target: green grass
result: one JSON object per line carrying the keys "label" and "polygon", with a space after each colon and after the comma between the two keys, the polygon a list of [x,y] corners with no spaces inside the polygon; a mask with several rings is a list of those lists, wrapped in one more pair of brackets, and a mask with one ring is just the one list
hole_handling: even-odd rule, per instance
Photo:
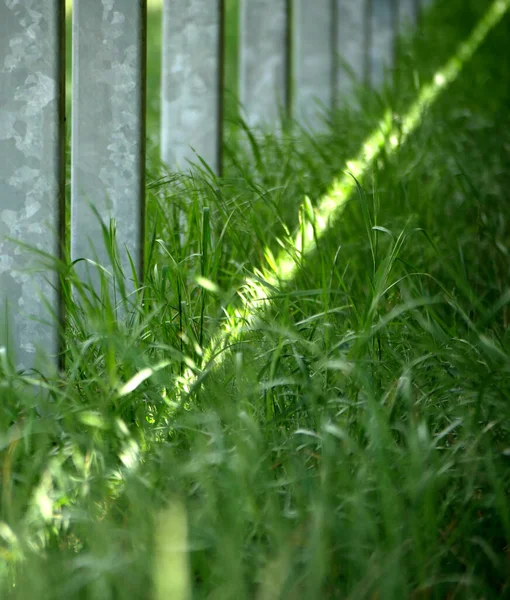
{"label": "green grass", "polygon": [[[223,180],[197,168],[190,176],[161,174],[155,161],[149,163],[146,279],[127,321],[116,322],[112,303],[95,299],[80,308],[67,297],[66,372],[53,381],[17,372],[2,362],[0,417],[0,598],[33,598],[216,598],[485,599],[509,598],[510,482],[510,357],[509,310],[510,68],[506,57],[510,20],[507,14],[455,80],[424,114],[421,124],[400,147],[384,149],[324,235],[316,236],[316,249],[302,257],[289,246],[287,231],[300,226],[299,208],[305,196],[316,206],[388,108],[396,125],[425,84],[467,38],[489,2],[452,0],[427,16],[415,42],[402,44],[402,66],[392,89],[377,96],[361,92],[359,110],[340,110],[329,116],[329,133],[312,139],[291,127],[279,138],[256,134],[250,150],[230,137]],[[298,261],[294,277],[266,289],[268,299],[234,339],[222,338],[217,360],[205,362],[204,351],[243,304],[237,291],[254,271],[266,266],[267,247],[276,257],[283,245]],[[60,265],[62,276],[86,297],[68,266]],[[301,224],[313,227],[310,211],[301,210]],[[180,212],[185,211],[187,230],[180,235]],[[157,121],[156,104],[149,99],[154,125]]]}

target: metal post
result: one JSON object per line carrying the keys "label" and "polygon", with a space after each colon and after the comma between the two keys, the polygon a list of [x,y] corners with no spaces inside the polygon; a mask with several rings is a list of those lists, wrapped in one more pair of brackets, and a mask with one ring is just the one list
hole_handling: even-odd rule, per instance
{"label": "metal post", "polygon": [[371,25],[370,29],[371,33],[370,48],[370,82],[373,87],[377,88],[381,86],[384,80],[385,72],[393,66],[394,59],[396,32],[395,5],[394,0],[372,0],[371,5]]}
{"label": "metal post", "polygon": [[281,109],[287,105],[286,74],[286,58],[287,4],[286,0],[240,0],[240,101],[245,111],[246,122],[250,126],[265,124],[276,125]]}
{"label": "metal post", "polygon": [[293,35],[293,114],[304,126],[314,129],[320,129],[323,123],[320,113],[322,109],[328,110],[332,107],[334,92],[333,88],[334,74],[334,40],[333,5],[331,0],[295,0],[293,7],[293,21],[292,25]]}
{"label": "metal post", "polygon": [[162,103],[161,120],[161,144],[162,160],[171,168],[187,166],[188,161],[198,162],[197,153],[216,172],[221,172],[222,104],[223,54],[223,22],[224,0],[166,0],[163,9]]}
{"label": "metal post", "polygon": [[337,17],[338,21],[336,50],[337,54],[337,73],[336,77],[338,94],[341,100],[352,100],[353,83],[364,83],[367,76],[365,69],[368,39],[367,41],[365,21],[367,12],[367,0],[337,0]]}
{"label": "metal post", "polygon": [[[14,238],[52,256],[58,256],[64,193],[64,92],[64,2],[60,0],[26,0],[22,2],[0,0],[0,345],[9,345],[16,365],[28,368],[48,364],[48,358],[57,354],[57,327],[60,314],[57,273],[41,265],[41,257],[8,239]],[[39,360],[36,351],[39,347],[44,351]]]}
{"label": "metal post", "polygon": [[[96,259],[108,269],[111,264],[96,211],[108,227],[111,219],[115,219],[116,239],[120,252],[120,261],[125,277],[130,278],[131,270],[127,254],[128,251],[140,276],[143,262],[143,227],[144,223],[145,157],[146,5],[144,0],[110,0],[106,2],[96,2],[89,0],[74,0],[73,13],[72,178],[72,197],[71,216],[72,230],[71,251],[73,260],[80,258]],[[97,285],[97,268],[83,265],[82,271]]]}

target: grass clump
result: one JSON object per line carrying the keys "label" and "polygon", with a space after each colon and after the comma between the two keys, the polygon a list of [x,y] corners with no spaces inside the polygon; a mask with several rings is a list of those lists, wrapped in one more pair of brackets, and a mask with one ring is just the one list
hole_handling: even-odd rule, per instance
{"label": "grass clump", "polygon": [[[461,74],[425,114],[419,127],[402,146],[382,152],[312,253],[300,256],[294,278],[266,287],[258,310],[242,322],[242,284],[280,250],[300,222],[297,207],[306,195],[313,208],[387,108],[398,119],[420,86],[454,50],[482,15],[487,3],[456,2],[438,8],[424,25],[398,78],[395,94],[361,97],[360,110],[344,109],[328,116],[330,131],[313,139],[290,129],[278,137],[256,135],[251,149],[232,140],[223,179],[197,168],[185,175],[162,175],[156,163],[150,167],[146,281],[130,299],[128,318],[116,320],[114,302],[82,293],[90,300],[77,308],[67,297],[66,373],[54,381],[16,372],[2,362],[0,418],[2,481],[0,504],[0,586],[2,598],[384,598],[503,598],[509,596],[510,486],[509,205],[510,163],[508,64],[500,59],[507,46],[508,16],[496,27]],[[217,337],[238,308],[242,325],[236,336]]]}

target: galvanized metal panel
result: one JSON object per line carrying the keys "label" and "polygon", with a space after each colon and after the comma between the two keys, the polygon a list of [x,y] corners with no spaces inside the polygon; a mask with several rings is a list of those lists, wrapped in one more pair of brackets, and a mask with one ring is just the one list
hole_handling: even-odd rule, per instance
{"label": "galvanized metal panel", "polygon": [[398,7],[398,14],[399,28],[401,32],[406,32],[411,31],[411,29],[415,27],[417,20],[418,7],[416,0],[399,0]]}
{"label": "galvanized metal panel", "polygon": [[[44,296],[53,312],[58,316],[57,277],[42,267],[37,256],[7,239],[11,237],[52,255],[58,255],[59,212],[63,196],[64,87],[63,82],[63,3],[58,0],[26,0],[19,2],[0,0],[0,346],[10,342],[9,346],[17,347],[14,360],[18,366],[31,367],[40,364],[36,357],[36,348],[41,346],[48,355],[57,355],[57,332],[40,295]],[[5,329],[6,308],[10,312],[9,335]]]}
{"label": "galvanized metal panel", "polygon": [[332,105],[334,92],[333,88],[334,74],[334,34],[336,26],[333,20],[333,5],[331,0],[295,0],[293,7],[293,91],[293,111],[296,118],[304,125],[316,129],[321,127],[320,106],[329,109]]}
{"label": "galvanized metal panel", "polygon": [[[140,275],[142,269],[145,147],[145,57],[146,9],[144,0],[74,0],[73,11],[72,152],[71,220],[72,230],[71,248],[72,258],[95,258],[107,268],[110,264],[99,221],[94,212],[92,205],[108,226],[111,219],[115,220],[121,263],[125,275],[130,277],[131,271],[126,251],[130,253]],[[97,269],[88,268],[81,271],[97,282]]]}
{"label": "galvanized metal panel", "polygon": [[161,120],[161,149],[163,161],[171,168],[187,166],[188,161],[197,162],[196,152],[217,172],[220,168],[221,113],[220,108],[221,66],[222,0],[165,0],[163,11],[162,103]]}
{"label": "galvanized metal panel", "polygon": [[337,0],[337,43],[336,47],[337,57],[337,72],[336,76],[337,86],[337,91],[341,99],[349,99],[355,82],[363,83],[367,77],[366,68],[366,57],[368,46],[366,21],[367,13],[367,0]]}
{"label": "galvanized metal panel", "polygon": [[392,67],[394,60],[394,55],[396,28],[395,0],[372,0],[370,17],[371,21],[370,32],[370,83],[377,88],[382,84],[386,70]]}
{"label": "galvanized metal panel", "polygon": [[280,109],[286,107],[287,97],[286,83],[287,47],[287,0],[240,0],[240,68],[239,97],[248,125],[273,124],[278,121]]}

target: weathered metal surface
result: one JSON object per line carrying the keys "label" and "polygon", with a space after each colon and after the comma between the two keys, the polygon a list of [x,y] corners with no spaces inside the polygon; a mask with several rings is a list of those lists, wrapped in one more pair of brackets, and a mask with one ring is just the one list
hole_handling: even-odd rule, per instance
{"label": "weathered metal surface", "polygon": [[[37,359],[36,348],[43,348],[47,359],[57,354],[57,329],[53,318],[58,318],[57,277],[42,266],[38,256],[8,239],[13,238],[52,255],[58,255],[60,208],[63,196],[64,85],[63,75],[64,5],[60,0],[0,0],[0,345],[8,344],[16,364],[22,367],[43,366],[44,358]],[[9,318],[6,324],[6,311]]]}
{"label": "weathered metal surface", "polygon": [[336,62],[337,72],[336,77],[339,101],[352,99],[353,86],[356,83],[363,83],[367,77],[366,68],[366,59],[368,47],[366,20],[367,16],[367,0],[337,0],[337,41],[336,48],[337,58]]}
{"label": "weathered metal surface", "polygon": [[398,15],[399,29],[401,33],[406,33],[412,30],[415,25],[417,21],[418,11],[418,7],[417,0],[399,0],[398,7]]}
{"label": "weathered metal surface", "polygon": [[162,160],[171,168],[189,166],[188,161],[198,162],[197,154],[203,158],[213,170],[218,171],[220,167],[221,113],[220,109],[221,67],[221,24],[222,0],[165,0],[163,11],[162,102],[161,121],[161,144]]}
{"label": "weathered metal surface", "polygon": [[286,80],[287,48],[287,0],[240,0],[240,53],[239,94],[245,117],[248,125],[275,124],[280,116],[280,110],[286,106],[287,100]]}
{"label": "weathered metal surface", "polygon": [[293,88],[292,92],[294,116],[305,126],[315,129],[320,129],[322,125],[321,109],[329,109],[332,105],[334,92],[333,88],[334,76],[334,34],[336,27],[333,21],[333,5],[331,0],[296,0],[293,4]]}
{"label": "weathered metal surface", "polygon": [[[48,355],[57,353],[57,331],[47,309],[58,317],[57,278],[37,257],[7,238],[15,238],[49,254],[58,255],[64,184],[64,0],[0,0],[0,311],[0,343],[18,347],[17,365],[35,366],[36,346],[42,346]],[[73,26],[72,254],[72,258],[93,258],[108,267],[110,263],[96,211],[106,224],[114,218],[124,272],[130,276],[126,248],[142,273],[145,127],[145,0],[74,0]],[[279,104],[287,103],[287,5],[292,4],[292,91],[293,113],[304,126],[321,129],[320,106],[329,109],[337,93],[347,96],[353,83],[346,75],[346,66],[359,80],[368,78],[375,87],[382,84],[385,68],[392,65],[396,30],[416,21],[419,10],[431,5],[431,0],[251,0],[241,0],[241,70],[240,93],[250,125],[275,121]],[[224,0],[166,0],[163,13],[164,39],[162,86],[162,158],[168,165],[185,167],[187,159],[196,160],[195,150],[216,171],[220,170],[223,20]],[[2,326],[8,311],[10,320],[8,328]]]}
{"label": "weathered metal surface", "polygon": [[384,80],[385,74],[393,65],[394,61],[394,56],[396,29],[396,5],[395,0],[372,0],[371,6],[370,47],[370,82],[374,88],[380,87]]}
{"label": "weathered metal surface", "polygon": [[[72,152],[71,215],[71,253],[73,259],[86,258],[97,260],[108,269],[111,265],[100,224],[92,206],[107,226],[114,218],[122,268],[125,275],[130,279],[131,273],[126,249],[131,256],[140,275],[142,269],[145,147],[145,65],[146,9],[144,0],[74,0],[73,11]],[[97,268],[83,265],[79,269],[97,285]]]}

